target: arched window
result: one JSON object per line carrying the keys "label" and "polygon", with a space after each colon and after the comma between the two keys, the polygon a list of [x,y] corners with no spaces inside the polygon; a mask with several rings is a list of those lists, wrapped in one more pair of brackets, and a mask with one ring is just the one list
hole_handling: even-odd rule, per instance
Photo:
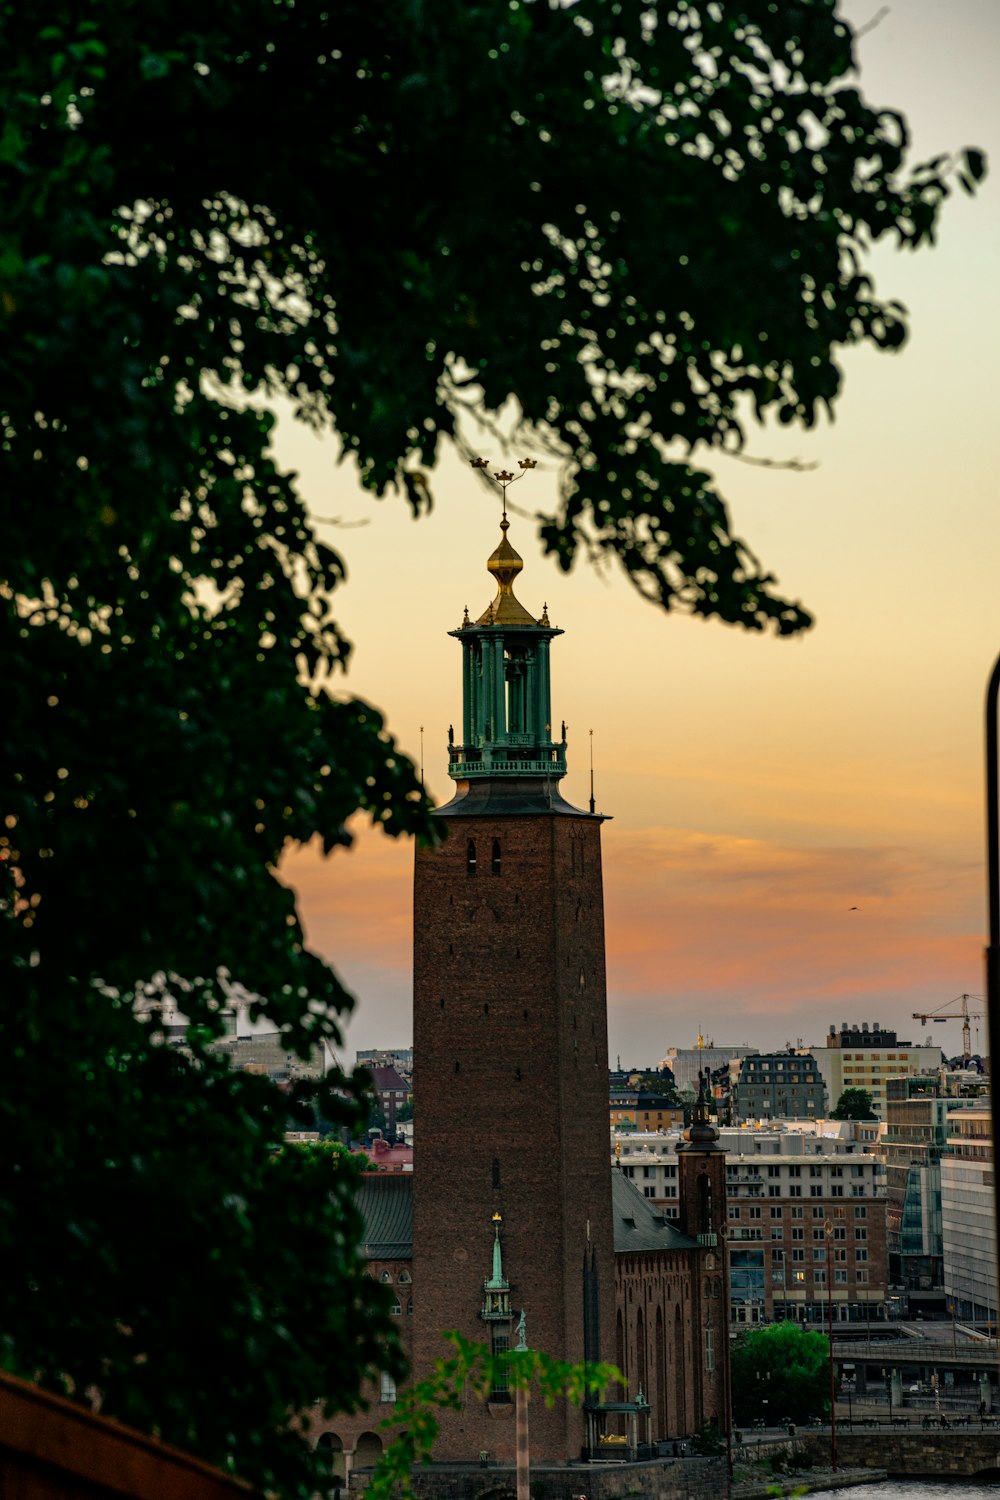
{"label": "arched window", "polygon": [[469,839],[467,843],[467,875],[472,876],[476,875],[477,864],[476,845],[475,840]]}
{"label": "arched window", "polygon": [[412,1279],[408,1270],[404,1269],[400,1274],[398,1279],[400,1284],[410,1284]]}
{"label": "arched window", "polygon": [[380,1275],[379,1279],[382,1284],[390,1284],[392,1280],[391,1273],[387,1270],[383,1270]]}
{"label": "arched window", "polygon": [[498,877],[501,873],[501,847],[499,838],[494,838],[492,842],[492,874]]}
{"label": "arched window", "polygon": [[390,1315],[396,1317],[401,1316],[402,1312],[400,1301],[396,1299],[390,1308]]}

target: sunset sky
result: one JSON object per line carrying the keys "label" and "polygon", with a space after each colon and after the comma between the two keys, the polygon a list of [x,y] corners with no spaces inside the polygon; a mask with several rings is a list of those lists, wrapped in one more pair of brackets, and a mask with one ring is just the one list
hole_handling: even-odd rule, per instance
{"label": "sunset sky", "polygon": [[[881,246],[871,258],[878,291],[909,306],[912,338],[900,356],[859,350],[842,357],[847,381],[835,423],[813,432],[751,431],[750,454],[816,465],[807,472],[776,471],[698,454],[731,502],[737,530],[818,622],[805,638],[785,641],[655,612],[616,573],[600,578],[581,563],[567,576],[541,556],[529,518],[513,515],[510,539],[526,560],[517,595],[567,632],[553,646],[553,717],[570,725],[568,799],[587,805],[589,729],[593,729],[598,809],[614,817],[604,828],[610,1048],[626,1064],[650,1064],[702,1033],[717,1043],[820,1043],[831,1022],[875,1020],[915,1040],[926,1032],[910,1015],[981,990],[984,922],[982,728],[984,683],[1000,646],[997,364],[1000,292],[1000,192],[991,178],[974,201],[959,193],[946,205],[939,246],[912,256]],[[499,506],[452,453],[435,476],[436,511],[414,523],[401,500],[368,500],[330,438],[318,440],[282,420],[277,455],[299,474],[324,536],[345,555],[350,576],[339,597],[339,621],[356,646],[346,688],[378,705],[406,751],[419,760],[422,724],[427,785],[437,801],[447,800],[446,731],[461,714],[459,646],[448,637],[466,605],[478,615],[494,594],[484,565],[498,538]],[[410,1043],[412,849],[361,829],[355,849],[324,861],[311,849],[288,856],[282,874],[297,887],[311,945],[331,960],[359,999],[347,1048]],[[1000,7],[992,0],[898,0],[861,42],[862,86],[871,102],[903,109],[914,132],[914,160],[967,145],[983,146],[1000,164],[1000,117],[995,76],[1000,47]],[[514,496],[525,511],[549,508],[555,477],[539,466]],[[960,1023],[929,1028],[950,1053],[960,1049]],[[874,19],[879,6],[854,0],[846,12],[857,26]]]}

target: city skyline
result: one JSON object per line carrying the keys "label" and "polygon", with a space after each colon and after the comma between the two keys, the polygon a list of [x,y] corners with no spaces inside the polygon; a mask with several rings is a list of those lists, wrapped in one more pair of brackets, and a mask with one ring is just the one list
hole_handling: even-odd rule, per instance
{"label": "city skyline", "polygon": [[[528,513],[548,508],[556,476],[543,465],[513,492],[511,539],[526,562],[517,594],[567,632],[553,647],[553,714],[569,724],[568,799],[586,807],[592,728],[598,809],[614,817],[604,830],[610,1049],[627,1063],[652,1062],[703,1034],[721,1043],[821,1044],[830,1023],[878,1021],[916,1043],[929,1029],[949,1054],[960,1050],[960,1022],[923,1029],[910,1015],[982,990],[984,911],[981,736],[984,685],[1000,642],[991,384],[1000,217],[991,180],[974,201],[959,193],[944,207],[939,246],[912,257],[879,246],[870,262],[878,291],[909,306],[912,335],[900,358],[857,349],[841,356],[847,379],[835,422],[809,432],[750,429],[747,452],[758,460],[801,460],[804,470],[763,467],[697,453],[730,500],[736,526],[790,595],[815,612],[817,625],[801,640],[781,641],[653,611],[615,574],[602,579],[581,563],[567,576],[540,555]],[[361,494],[333,439],[319,440],[281,421],[277,455],[301,474],[316,517],[342,519],[321,533],[345,555],[350,578],[336,600],[338,621],[357,645],[348,677],[336,686],[377,704],[408,754],[424,761],[429,791],[447,800],[446,730],[460,715],[459,651],[446,633],[493,595],[484,564],[498,537],[499,502],[452,452],[435,473],[436,511],[414,524],[399,499],[376,504]],[[355,851],[323,863],[312,849],[288,856],[282,872],[298,889],[308,936],[360,998],[348,1049],[409,1041],[411,849],[366,832]],[[982,2],[963,0],[945,14],[924,0],[909,0],[883,16],[859,43],[867,97],[905,111],[914,135],[913,159],[1000,139],[990,63],[1000,39],[1000,18]],[[499,462],[505,454],[484,434],[481,451]],[[847,9],[856,25],[873,19],[856,4]]]}

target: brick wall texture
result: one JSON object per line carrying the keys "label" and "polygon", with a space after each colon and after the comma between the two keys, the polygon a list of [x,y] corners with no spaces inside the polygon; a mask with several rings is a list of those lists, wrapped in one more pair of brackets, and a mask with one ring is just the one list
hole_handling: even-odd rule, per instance
{"label": "brick wall texture", "polygon": [[[588,1244],[596,1247],[600,1287],[601,1357],[614,1358],[614,1286],[607,1114],[607,1036],[600,819],[543,814],[500,817],[449,817],[445,844],[417,852],[414,891],[414,1085],[419,1123],[414,1176],[414,1261],[421,1281],[413,1318],[414,1373],[419,1376],[443,1351],[441,1331],[456,1329],[471,1338],[489,1339],[489,1328],[480,1317],[484,1279],[491,1271],[494,1212],[503,1215],[502,1248],[513,1310],[525,1309],[529,1346],[575,1361],[583,1359],[583,1263]],[[461,1412],[445,1413],[435,1457],[464,1462],[485,1450],[504,1462],[514,1456],[514,1425],[509,1407],[469,1403]],[[577,1457],[586,1439],[582,1412],[561,1403],[532,1409],[532,1452],[538,1461]]]}

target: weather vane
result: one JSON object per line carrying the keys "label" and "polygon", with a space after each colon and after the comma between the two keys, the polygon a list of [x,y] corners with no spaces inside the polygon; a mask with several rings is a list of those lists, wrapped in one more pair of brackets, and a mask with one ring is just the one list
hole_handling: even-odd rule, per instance
{"label": "weather vane", "polygon": [[[536,460],[526,458],[518,461],[518,466],[522,473],[516,474],[504,469],[492,474],[492,478],[500,487],[502,491],[504,516],[506,516],[506,493],[509,485],[522,479],[527,471],[532,470],[538,465]],[[484,458],[478,457],[471,460],[472,467],[482,471],[489,471],[489,461]]]}

